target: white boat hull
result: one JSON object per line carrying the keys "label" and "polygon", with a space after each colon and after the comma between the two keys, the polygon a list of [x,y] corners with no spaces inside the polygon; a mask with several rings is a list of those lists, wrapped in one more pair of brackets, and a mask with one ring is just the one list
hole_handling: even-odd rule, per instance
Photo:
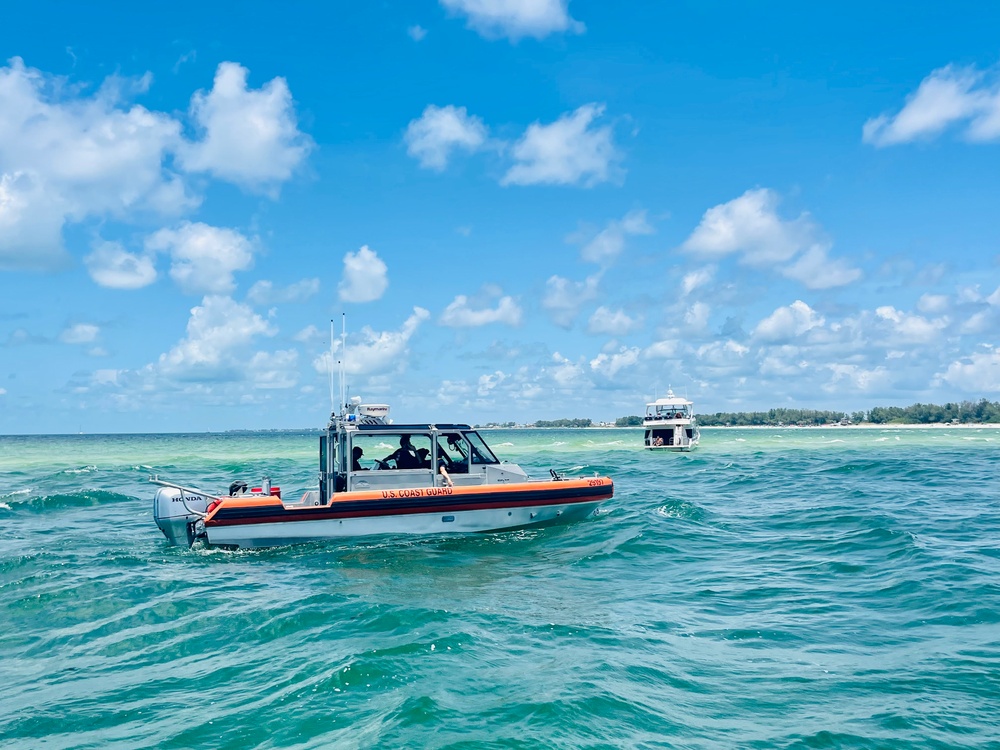
{"label": "white boat hull", "polygon": [[545,526],[580,520],[591,515],[602,501],[593,501],[544,506],[480,509],[473,510],[361,517],[266,523],[247,525],[210,527],[206,529],[208,542],[213,545],[232,546],[243,548],[268,547],[347,537],[410,534],[429,535],[457,533],[495,532],[505,530]]}
{"label": "white boat hull", "polygon": [[645,446],[647,450],[654,451],[679,452],[690,452],[698,447],[698,442],[694,442],[686,445],[674,445],[652,446]]}

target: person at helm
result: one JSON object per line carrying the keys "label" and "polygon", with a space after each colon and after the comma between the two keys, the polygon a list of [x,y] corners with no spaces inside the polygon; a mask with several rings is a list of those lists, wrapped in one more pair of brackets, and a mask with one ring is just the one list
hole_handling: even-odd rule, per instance
{"label": "person at helm", "polygon": [[384,459],[385,462],[394,460],[397,469],[411,469],[420,468],[420,461],[413,446],[408,435],[402,435],[399,442],[400,446],[398,449]]}

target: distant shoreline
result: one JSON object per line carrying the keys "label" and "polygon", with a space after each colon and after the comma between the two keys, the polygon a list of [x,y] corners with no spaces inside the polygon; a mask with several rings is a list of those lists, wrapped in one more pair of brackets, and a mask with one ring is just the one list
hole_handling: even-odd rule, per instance
{"label": "distant shoreline", "polygon": [[[799,430],[822,429],[878,429],[882,430],[903,429],[1000,429],[1000,423],[913,423],[891,424],[862,423],[846,425],[835,424],[811,425],[697,425],[702,430],[725,430],[729,429],[752,430]],[[531,425],[513,427],[491,426],[478,426],[473,429],[487,430],[645,430],[644,425],[614,426],[591,425],[586,427],[538,427]]]}
{"label": "distant shoreline", "polygon": [[775,430],[794,429],[877,429],[925,429],[929,428],[936,429],[948,428],[969,429],[1000,429],[1000,423],[912,423],[890,424],[863,423],[846,425],[833,424],[817,425],[785,425],[781,426],[773,425],[715,425],[709,426],[699,425],[700,430],[727,429],[771,429]]}

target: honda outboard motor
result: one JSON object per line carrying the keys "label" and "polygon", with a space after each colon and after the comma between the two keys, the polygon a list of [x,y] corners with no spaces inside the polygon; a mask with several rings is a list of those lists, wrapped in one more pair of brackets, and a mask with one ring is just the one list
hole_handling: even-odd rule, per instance
{"label": "honda outboard motor", "polygon": [[167,538],[170,544],[176,546],[191,546],[199,534],[197,526],[202,517],[189,511],[195,511],[204,515],[210,500],[201,495],[171,487],[160,487],[154,495],[153,511],[155,522]]}

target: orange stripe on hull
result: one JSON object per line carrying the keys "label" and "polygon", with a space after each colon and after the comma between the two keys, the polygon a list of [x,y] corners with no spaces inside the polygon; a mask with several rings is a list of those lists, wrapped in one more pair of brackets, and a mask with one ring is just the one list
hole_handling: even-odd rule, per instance
{"label": "orange stripe on hull", "polygon": [[[603,501],[613,496],[613,481],[605,476],[596,478],[460,487],[437,487],[399,488],[336,493],[328,506],[287,506],[275,497],[224,498],[205,520],[207,526],[245,523],[305,520],[303,516],[314,516],[320,510],[326,517],[369,515],[374,516],[446,510],[457,501],[461,501],[461,509],[470,510],[505,506],[528,506]],[[238,518],[239,509],[248,511],[248,517]],[[383,502],[396,506],[391,508],[378,508]],[[475,503],[474,498],[484,495],[482,503]],[[359,503],[372,504],[362,509],[358,507]],[[399,502],[405,502],[408,508],[399,507]],[[580,490],[579,496],[574,496],[572,490]],[[217,518],[220,514],[229,518]]]}

